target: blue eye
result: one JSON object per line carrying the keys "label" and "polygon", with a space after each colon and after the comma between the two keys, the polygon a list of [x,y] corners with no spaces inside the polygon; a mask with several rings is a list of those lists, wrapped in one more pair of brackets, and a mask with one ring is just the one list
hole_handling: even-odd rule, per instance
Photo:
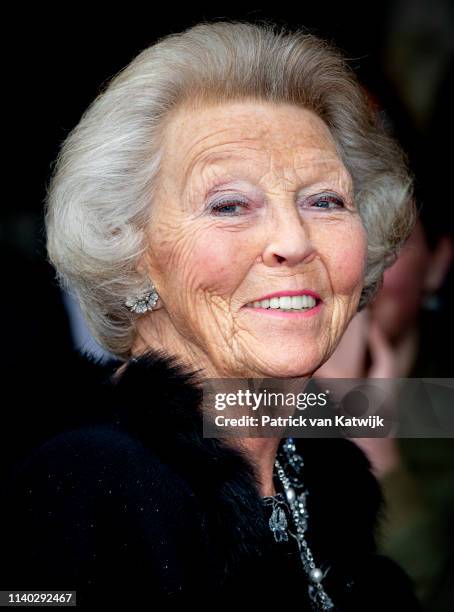
{"label": "blue eye", "polygon": [[327,194],[317,197],[314,200],[311,205],[316,208],[327,209],[340,208],[344,208],[344,204],[341,199],[333,195]]}
{"label": "blue eye", "polygon": [[241,201],[235,200],[228,200],[221,202],[217,203],[211,206],[210,211],[215,214],[219,216],[235,216],[242,213],[237,210],[240,209],[247,209],[248,207],[247,203]]}

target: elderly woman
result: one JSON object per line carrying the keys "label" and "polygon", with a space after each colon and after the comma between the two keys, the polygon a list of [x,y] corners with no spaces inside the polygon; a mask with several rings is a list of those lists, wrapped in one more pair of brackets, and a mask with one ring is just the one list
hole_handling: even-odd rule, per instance
{"label": "elderly woman", "polygon": [[77,590],[78,605],[117,603],[128,607],[159,599],[237,597],[298,603],[301,610],[382,610],[385,605],[402,610],[418,609],[408,579],[398,566],[375,553],[374,532],[381,496],[364,454],[347,440],[248,438],[238,441],[203,437],[200,382],[204,379],[257,377],[287,380],[310,376],[331,356],[351,319],[372,297],[412,226],[411,184],[402,152],[379,126],[356,79],[337,50],[313,35],[262,25],[223,21],[202,24],[164,38],[140,53],[96,98],[62,146],[47,194],[48,252],[62,282],[74,292],[95,338],[118,359],[103,384],[96,387],[75,379],[66,400],[81,414],[24,459],[9,478],[3,541],[9,561],[5,588]]}

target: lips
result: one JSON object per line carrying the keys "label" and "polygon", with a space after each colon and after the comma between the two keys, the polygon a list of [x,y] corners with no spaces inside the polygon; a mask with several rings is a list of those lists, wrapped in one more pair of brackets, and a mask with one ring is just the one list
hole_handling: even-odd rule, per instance
{"label": "lips", "polygon": [[250,303],[258,301],[262,301],[268,299],[290,296],[290,297],[307,295],[312,297],[319,302],[322,301],[320,295],[314,291],[310,289],[302,289],[300,290],[293,290],[274,292],[252,300],[248,303]]}
{"label": "lips", "polygon": [[284,290],[268,294],[259,299],[247,303],[242,307],[251,311],[263,314],[296,317],[312,315],[320,311],[322,305],[322,301],[318,293],[310,289],[302,289],[300,290]]}

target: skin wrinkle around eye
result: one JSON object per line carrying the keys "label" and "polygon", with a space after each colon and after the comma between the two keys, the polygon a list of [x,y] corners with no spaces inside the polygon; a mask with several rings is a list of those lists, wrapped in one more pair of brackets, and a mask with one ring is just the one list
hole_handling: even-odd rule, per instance
{"label": "skin wrinkle around eye", "polygon": [[[224,195],[209,202],[206,208],[207,213],[218,216],[234,217],[248,214],[253,207],[253,203],[248,201],[241,195],[224,193]],[[320,211],[343,211],[348,210],[344,204],[343,198],[337,194],[331,193],[324,191],[305,198],[304,203],[307,203],[309,210]],[[243,212],[230,212],[227,210],[233,208]],[[324,203],[328,206],[316,206],[320,203]]]}
{"label": "skin wrinkle around eye", "polygon": [[[342,198],[346,206],[353,206],[353,197],[351,179],[346,170],[337,168],[327,172],[320,166],[327,166],[326,162],[314,159],[310,162],[320,167],[319,172],[315,172],[313,176],[298,180],[297,187],[285,189],[290,193],[296,193],[296,199],[310,195],[314,195],[321,191],[332,191]],[[225,167],[220,166],[219,162],[213,163],[206,162],[200,174],[198,181],[199,185],[193,186],[189,184],[187,188],[190,192],[196,193],[199,198],[205,185],[205,200],[214,194],[221,191],[221,186],[225,190],[228,185],[231,189],[238,188],[243,185],[252,192],[261,196],[263,190],[257,185],[261,182],[248,177],[244,167],[232,172],[232,178],[219,178],[226,174]],[[235,155],[229,158],[224,155],[223,162],[235,161]],[[338,166],[339,160],[332,161]],[[294,172],[299,172],[297,167]],[[244,179],[238,178],[244,175]],[[186,193],[183,191],[183,198]],[[248,160],[240,160],[245,162]]]}
{"label": "skin wrinkle around eye", "polygon": [[[207,210],[211,210],[213,206],[227,202],[237,202],[247,205],[251,204],[250,199],[251,198],[245,197],[243,193],[234,193],[230,190],[216,190],[208,192],[216,194],[220,197],[207,198]],[[348,204],[340,194],[328,189],[315,189],[310,194],[304,197],[304,202],[316,203],[324,200],[329,201],[335,204],[338,203],[342,208],[347,208]],[[301,196],[296,199],[300,200]],[[298,200],[295,204],[299,204]]]}
{"label": "skin wrinkle around eye", "polygon": [[[212,185],[204,191],[203,185],[193,187],[189,186],[188,196],[195,204],[194,208],[199,209],[200,214],[210,210],[214,203],[224,200],[237,198],[252,207],[262,203],[266,205],[270,203],[270,198],[255,184],[246,179],[234,178],[218,178],[224,174],[220,171],[216,176],[217,178],[199,179],[201,183]],[[344,203],[343,209],[352,213],[357,213],[353,198],[351,186],[343,176],[338,181],[334,180],[340,175],[339,171],[335,170],[330,173],[333,177],[330,181],[326,174],[322,181],[317,181],[304,186],[286,190],[291,195],[295,194],[294,199],[294,206],[301,205],[301,200],[315,199],[315,196],[331,195],[340,199]],[[319,211],[328,209],[320,207]],[[336,210],[330,206],[329,210]]]}

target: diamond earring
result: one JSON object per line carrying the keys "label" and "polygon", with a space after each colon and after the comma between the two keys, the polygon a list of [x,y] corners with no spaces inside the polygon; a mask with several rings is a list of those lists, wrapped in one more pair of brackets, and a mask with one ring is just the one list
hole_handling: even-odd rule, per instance
{"label": "diamond earring", "polygon": [[154,285],[151,281],[150,283],[151,285],[149,290],[145,293],[139,296],[132,297],[127,299],[125,303],[126,307],[132,312],[138,314],[143,314],[154,309],[159,297]]}

